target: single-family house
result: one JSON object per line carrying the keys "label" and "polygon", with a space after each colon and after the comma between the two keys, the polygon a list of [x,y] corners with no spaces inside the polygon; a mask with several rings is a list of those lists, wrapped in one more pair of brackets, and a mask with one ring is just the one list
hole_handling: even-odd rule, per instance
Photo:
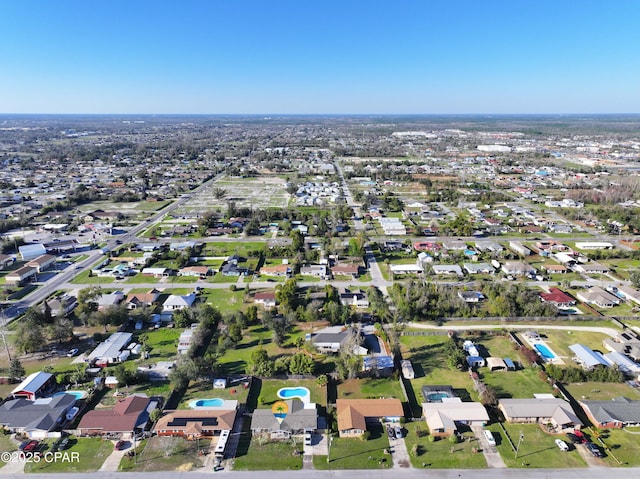
{"label": "single-family house", "polygon": [[132,333],[124,332],[116,332],[111,335],[104,341],[98,344],[94,350],[87,356],[90,361],[95,361],[96,364],[100,366],[105,366],[109,364],[117,363],[125,360],[128,355],[122,356],[123,352],[132,340]]}
{"label": "single-family house", "polygon": [[447,437],[456,433],[459,425],[474,426],[483,426],[490,421],[486,408],[480,403],[476,402],[464,402],[459,398],[445,398],[440,402],[428,402],[422,404],[423,414],[431,435],[438,437]]}
{"label": "single-family house", "polygon": [[387,398],[379,399],[337,399],[336,404],[336,409],[339,437],[359,437],[365,432],[369,423],[378,423],[382,420],[388,422],[399,422],[404,415],[401,401],[399,399]]}
{"label": "single-family house", "polygon": [[126,298],[125,302],[128,309],[135,309],[147,307],[153,307],[158,306],[161,294],[156,288],[150,290],[146,293],[130,293]]}
{"label": "single-family house", "polygon": [[628,300],[640,305],[640,290],[626,285],[618,287],[618,294],[626,300]]}
{"label": "single-family house", "polygon": [[300,274],[304,276],[311,276],[316,277],[322,279],[327,279],[329,274],[328,268],[326,264],[316,264],[312,265],[305,265],[300,268]]}
{"label": "single-family house", "polygon": [[193,440],[204,437],[208,437],[221,436],[223,431],[231,431],[234,425],[237,413],[237,408],[225,409],[208,409],[196,408],[198,409],[178,410],[166,412],[157,422],[153,430],[158,436],[177,436],[186,438],[188,440]]}
{"label": "single-family house", "polygon": [[610,400],[580,400],[579,403],[582,408],[591,421],[596,427],[609,429],[612,428],[635,427],[640,426],[640,401],[631,399],[624,397],[617,397]]}
{"label": "single-family house", "polygon": [[265,308],[269,309],[270,308],[274,308],[277,304],[275,291],[266,291],[260,292],[255,293],[254,298],[254,304],[261,304]]}
{"label": "single-family house", "polygon": [[574,268],[577,272],[585,274],[604,274],[610,271],[609,267],[600,263],[594,261],[590,261],[586,263],[581,263],[577,264]]}
{"label": "single-family house", "polygon": [[527,275],[535,274],[535,270],[532,266],[527,263],[523,262],[514,262],[510,261],[503,264],[501,268],[504,273],[508,275],[520,276]]}
{"label": "single-family house", "polygon": [[288,264],[278,264],[280,265],[266,266],[262,266],[259,271],[260,275],[280,277],[290,277],[292,274],[292,267]]}
{"label": "single-family house", "polygon": [[462,277],[464,274],[460,266],[456,264],[450,265],[452,264],[433,264],[432,267],[433,274],[438,275],[447,275],[449,276],[454,275],[460,277]]}
{"label": "single-family house", "polygon": [[361,266],[354,264],[337,264],[331,267],[331,274],[334,276],[350,276],[354,279],[358,278],[360,271]]}
{"label": "single-family house", "polygon": [[113,408],[103,409],[95,409],[87,412],[80,421],[77,427],[78,434],[82,436],[91,435],[118,434],[139,432],[144,430],[149,419],[150,412],[148,407],[152,401],[150,398],[143,395],[132,395],[118,401]]}
{"label": "single-family house", "polygon": [[62,394],[51,397],[29,400],[23,397],[6,401],[0,406],[0,426],[12,433],[22,433],[33,439],[44,439],[49,432],[64,425],[67,412],[75,405],[76,397],[70,394]]}
{"label": "single-family house", "polygon": [[465,291],[459,290],[457,293],[458,297],[467,303],[477,303],[485,299],[484,295],[478,291]]}
{"label": "single-family house", "polygon": [[369,301],[367,295],[364,291],[360,290],[354,290],[346,289],[340,293],[340,301],[342,305],[348,306],[352,306],[359,309],[368,308],[369,306]]}
{"label": "single-family house", "polygon": [[207,266],[187,266],[178,270],[178,276],[196,277],[203,280],[212,274],[211,268]]}
{"label": "single-family house", "polygon": [[192,292],[186,295],[170,295],[163,304],[163,311],[173,311],[192,307],[197,299],[196,294]]}
{"label": "single-family house", "polygon": [[311,403],[305,404],[298,398],[285,400],[288,411],[284,419],[277,418],[271,409],[254,409],[251,420],[251,429],[253,434],[267,434],[273,439],[288,439],[293,435],[297,435],[312,432],[318,429],[318,420],[317,409],[315,405]]}
{"label": "single-family house", "polygon": [[103,294],[96,301],[98,310],[102,311],[108,308],[120,305],[124,300],[127,296],[121,291],[116,291],[111,293]]}
{"label": "single-family house", "polygon": [[498,402],[498,407],[502,413],[507,422],[514,423],[537,423],[539,424],[550,423],[560,429],[569,429],[580,428],[582,424],[569,403],[563,399],[546,397],[535,398],[501,399]]}
{"label": "single-family house", "polygon": [[622,303],[622,299],[608,292],[597,286],[590,288],[590,289],[578,292],[576,296],[580,300],[588,304],[593,304],[601,308],[611,308]]}
{"label": "single-family house", "polygon": [[467,273],[471,275],[478,274],[492,274],[495,272],[495,268],[491,264],[487,263],[463,263],[463,268]]}
{"label": "single-family house", "polygon": [[550,287],[547,293],[543,292],[539,293],[540,299],[544,302],[552,304],[558,308],[562,309],[571,307],[576,305],[576,300],[558,288],[554,287]]}

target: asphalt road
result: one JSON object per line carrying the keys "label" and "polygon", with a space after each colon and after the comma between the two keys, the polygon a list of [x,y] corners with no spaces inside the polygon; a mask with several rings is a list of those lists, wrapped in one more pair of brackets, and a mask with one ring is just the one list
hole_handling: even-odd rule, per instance
{"label": "asphalt road", "polygon": [[[251,479],[276,477],[280,479],[423,479],[562,479],[601,479],[610,475],[614,475],[616,479],[635,479],[640,476],[640,468],[617,468],[613,469],[593,468],[569,469],[505,469],[495,468],[478,470],[458,469],[437,470],[425,469],[405,468],[401,469],[375,470],[341,470],[321,471],[315,470],[281,471],[223,471],[215,472],[211,471],[127,473],[119,472],[98,472],[71,474],[67,473],[31,474],[27,476],[32,479],[63,479],[72,478],[113,479],[132,478],[139,479],[191,479],[202,477],[204,473],[213,477],[226,476],[236,479]],[[0,468],[0,476],[7,477],[24,478],[25,474],[3,474]]]}

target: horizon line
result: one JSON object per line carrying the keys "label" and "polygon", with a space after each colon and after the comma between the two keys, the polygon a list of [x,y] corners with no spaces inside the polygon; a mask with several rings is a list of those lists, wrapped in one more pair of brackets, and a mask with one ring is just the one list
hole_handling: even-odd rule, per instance
{"label": "horizon line", "polygon": [[271,116],[481,116],[525,116],[574,116],[578,115],[593,116],[612,116],[616,115],[621,116],[640,116],[640,112],[602,112],[598,113],[590,112],[571,112],[567,113],[549,112],[538,113],[524,112],[493,113],[489,112],[465,113],[321,113],[263,113],[259,112],[255,113],[156,113],[137,112],[135,113],[109,112],[68,112],[64,113],[60,112],[0,112],[0,116],[9,116],[14,115],[18,116],[31,115],[55,115],[59,116],[70,115],[98,115],[105,116],[109,115],[114,116],[118,115],[122,116],[133,115],[156,116]]}

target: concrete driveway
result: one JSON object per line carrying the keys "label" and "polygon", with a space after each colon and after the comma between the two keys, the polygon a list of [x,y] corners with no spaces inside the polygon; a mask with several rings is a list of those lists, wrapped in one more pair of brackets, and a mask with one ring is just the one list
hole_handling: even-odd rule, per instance
{"label": "concrete driveway", "polygon": [[[123,457],[128,451],[132,449],[133,445],[132,440],[124,440],[124,446],[119,450],[113,450],[111,454],[108,456],[99,470],[100,471],[118,471],[119,465]],[[117,441],[111,441],[114,446]]]}
{"label": "concrete driveway", "polygon": [[[404,438],[393,438],[389,437],[390,450],[393,458],[393,468],[396,469],[402,468],[404,469],[412,467],[410,462],[409,455]],[[387,427],[403,427],[397,423],[385,423],[385,434]],[[402,428],[405,432],[404,428]]]}
{"label": "concrete driveway", "polygon": [[474,434],[478,440],[482,450],[484,456],[486,461],[489,468],[506,468],[506,465],[502,459],[496,447],[489,445],[483,433],[483,428],[480,426],[472,426],[471,428]]}

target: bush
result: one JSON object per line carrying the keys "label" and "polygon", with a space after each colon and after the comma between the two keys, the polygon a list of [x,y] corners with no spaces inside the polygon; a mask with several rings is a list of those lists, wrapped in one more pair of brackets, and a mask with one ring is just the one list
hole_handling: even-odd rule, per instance
{"label": "bush", "polygon": [[436,436],[430,435],[428,437],[428,441],[432,443],[436,441],[438,438]]}
{"label": "bush", "polygon": [[370,431],[366,430],[361,436],[361,438],[364,442],[365,441],[369,440],[371,435]]}
{"label": "bush", "polygon": [[454,435],[449,436],[448,441],[453,444],[457,444],[459,441],[458,436],[456,434],[452,434]]}

